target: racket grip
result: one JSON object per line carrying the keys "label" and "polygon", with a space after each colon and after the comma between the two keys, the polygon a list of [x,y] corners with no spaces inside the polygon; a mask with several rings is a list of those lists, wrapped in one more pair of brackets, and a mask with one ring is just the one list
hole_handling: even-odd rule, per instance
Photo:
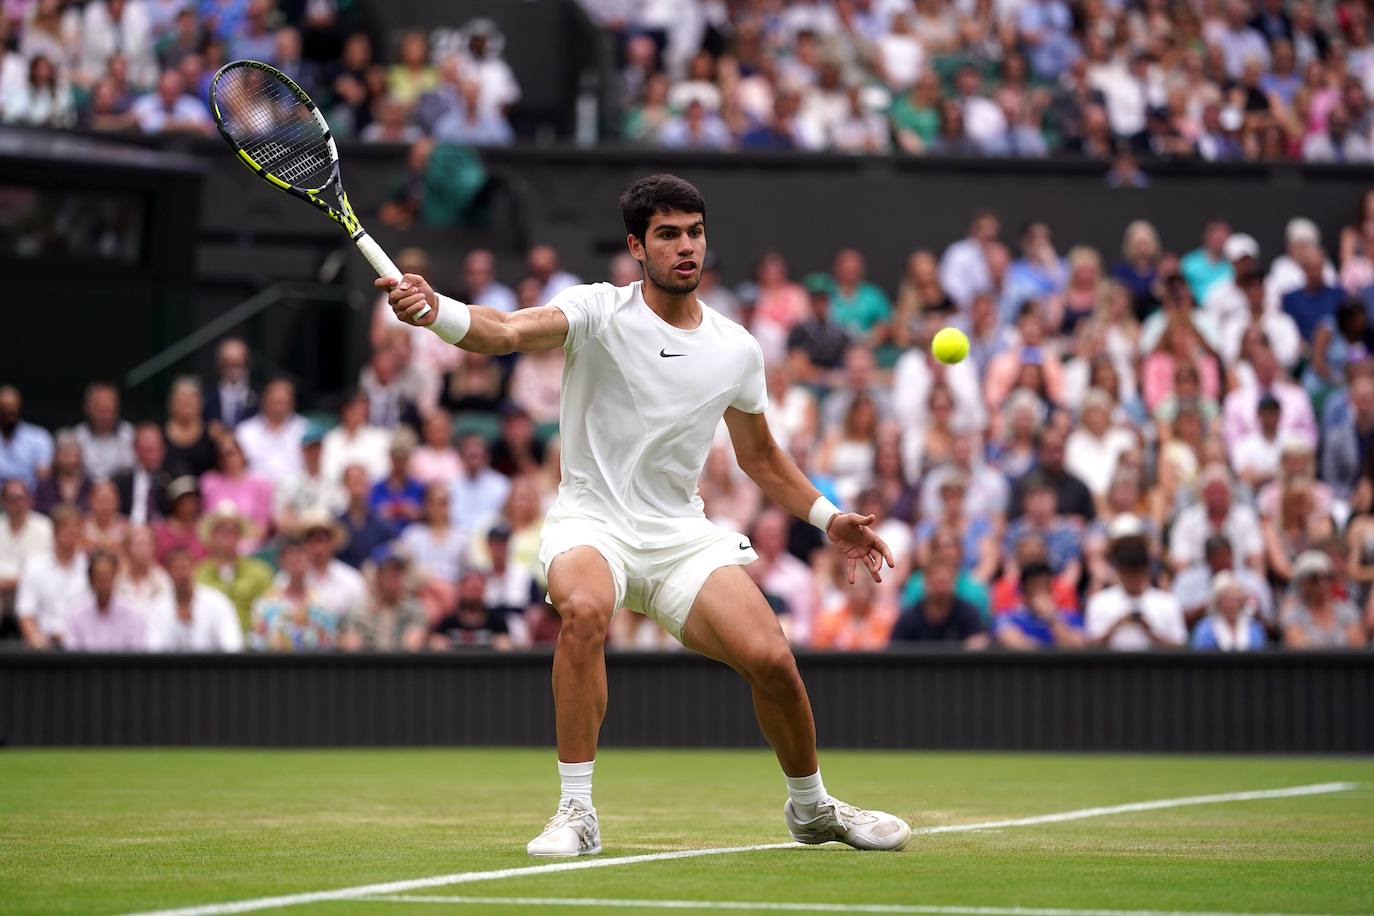
{"label": "racket grip", "polygon": [[[386,253],[365,231],[355,241],[357,247],[379,277],[390,277],[401,278],[403,274]],[[429,313],[430,308],[427,304],[415,317],[420,318]]]}

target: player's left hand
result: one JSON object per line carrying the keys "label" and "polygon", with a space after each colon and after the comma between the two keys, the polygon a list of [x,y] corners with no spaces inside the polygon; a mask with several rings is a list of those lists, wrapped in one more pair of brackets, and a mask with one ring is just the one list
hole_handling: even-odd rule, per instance
{"label": "player's left hand", "polygon": [[895,568],[895,560],[887,545],[870,527],[876,519],[873,515],[862,516],[854,513],[838,513],[832,519],[826,531],[827,536],[834,545],[842,551],[847,559],[848,583],[854,583],[857,564],[861,561],[875,582],[882,582],[881,569],[884,558],[889,568]]}

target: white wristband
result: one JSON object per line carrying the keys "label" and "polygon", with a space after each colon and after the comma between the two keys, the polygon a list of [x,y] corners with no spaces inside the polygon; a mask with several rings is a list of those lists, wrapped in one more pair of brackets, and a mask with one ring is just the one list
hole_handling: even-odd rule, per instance
{"label": "white wristband", "polygon": [[825,533],[832,518],[841,511],[823,495],[818,497],[809,510],[808,521],[814,526],[818,528]]}
{"label": "white wristband", "polygon": [[428,327],[447,343],[456,345],[466,336],[471,324],[471,311],[465,303],[437,293],[439,306],[436,320]]}

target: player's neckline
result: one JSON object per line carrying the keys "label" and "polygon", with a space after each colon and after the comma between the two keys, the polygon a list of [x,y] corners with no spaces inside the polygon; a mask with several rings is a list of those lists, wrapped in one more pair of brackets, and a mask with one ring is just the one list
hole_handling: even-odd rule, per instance
{"label": "player's neckline", "polygon": [[643,295],[642,286],[642,281],[638,281],[641,285],[636,291],[636,295],[645,311],[647,311],[658,324],[674,333],[682,335],[693,335],[700,331],[706,322],[705,306],[699,302],[702,311],[700,319],[695,327],[689,328],[683,328],[672,324],[660,315],[648,304]]}

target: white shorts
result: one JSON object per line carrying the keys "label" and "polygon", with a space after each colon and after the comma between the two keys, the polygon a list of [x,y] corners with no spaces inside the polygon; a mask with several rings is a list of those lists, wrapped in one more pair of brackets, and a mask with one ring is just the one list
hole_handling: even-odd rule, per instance
{"label": "white shorts", "polygon": [[559,555],[576,547],[589,546],[595,548],[607,562],[613,577],[615,592],[615,608],[627,607],[652,619],[679,641],[696,596],[711,573],[723,566],[749,564],[759,558],[747,537],[730,530],[713,526],[709,532],[667,547],[644,548],[615,533],[601,520],[583,517],[567,517],[544,524],[538,558],[546,581],[552,561]]}

